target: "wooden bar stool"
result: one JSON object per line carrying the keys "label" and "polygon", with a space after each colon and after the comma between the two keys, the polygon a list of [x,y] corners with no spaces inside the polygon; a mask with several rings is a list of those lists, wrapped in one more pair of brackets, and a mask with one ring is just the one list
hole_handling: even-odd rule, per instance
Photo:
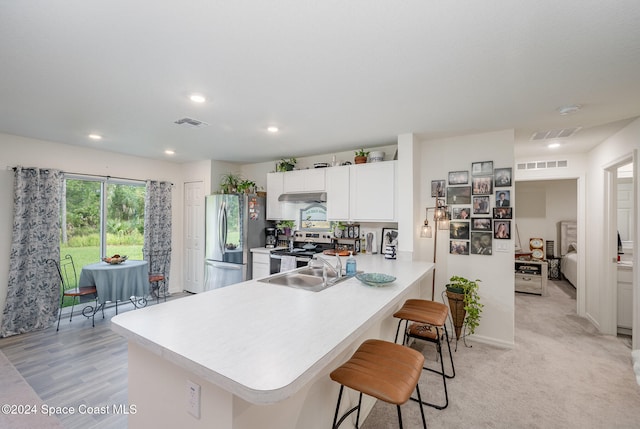
{"label": "wooden bar stool", "polygon": [[[446,383],[446,378],[455,378],[455,372],[446,323],[449,311],[447,305],[433,301],[418,299],[409,299],[404,304],[393,316],[399,319],[395,340],[397,342],[399,331],[403,320],[406,321],[406,326],[402,344],[406,344],[407,338],[413,338],[429,342],[435,343],[439,354],[441,367],[440,371],[425,366],[423,369],[442,375],[445,398],[444,405],[423,402],[423,404],[439,409],[445,409],[448,405],[448,395]],[[452,370],[452,374],[446,374],[442,352],[442,343],[443,331],[448,349]]]}
{"label": "wooden bar stool", "polygon": [[[351,413],[357,410],[356,429],[358,428],[362,397],[363,393],[389,403],[396,404],[400,428],[402,429],[402,418],[400,406],[409,400],[414,389],[417,393],[424,429],[427,427],[418,384],[424,362],[424,356],[417,351],[401,345],[381,340],[370,339],[363,342],[350,359],[330,374],[331,379],[341,384],[332,428],[336,429]],[[343,390],[345,386],[360,392],[358,405],[347,411],[337,422]]]}

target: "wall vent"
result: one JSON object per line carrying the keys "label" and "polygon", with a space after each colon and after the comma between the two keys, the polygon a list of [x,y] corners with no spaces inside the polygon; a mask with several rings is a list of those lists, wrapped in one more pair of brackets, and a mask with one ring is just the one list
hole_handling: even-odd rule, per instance
{"label": "wall vent", "polygon": [[530,141],[538,141],[545,140],[571,137],[581,129],[581,127],[576,127],[572,128],[567,128],[551,130],[541,131],[537,131],[532,134]]}
{"label": "wall vent", "polygon": [[557,160],[555,161],[537,161],[521,163],[516,164],[517,170],[536,170],[558,168],[564,168],[568,167],[568,160]]}
{"label": "wall vent", "polygon": [[185,118],[180,119],[175,121],[174,123],[179,125],[183,125],[191,127],[202,127],[210,125],[206,123],[192,118],[185,117]]}

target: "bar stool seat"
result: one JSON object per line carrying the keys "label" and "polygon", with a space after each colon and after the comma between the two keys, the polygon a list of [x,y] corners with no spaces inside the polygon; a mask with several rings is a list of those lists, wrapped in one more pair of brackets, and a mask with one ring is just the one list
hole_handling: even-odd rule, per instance
{"label": "bar stool seat", "polygon": [[[393,316],[399,319],[395,342],[397,342],[401,324],[403,320],[406,321],[406,326],[402,344],[406,344],[407,338],[413,338],[429,342],[435,343],[438,351],[441,365],[441,370],[425,367],[422,369],[442,375],[445,398],[444,405],[422,402],[437,409],[445,409],[448,405],[448,395],[446,383],[446,378],[455,378],[455,372],[446,323],[449,312],[448,307],[444,304],[433,301],[418,299],[409,299],[403,305]],[[443,335],[448,348],[452,371],[452,374],[446,374],[442,352],[442,345]]]}
{"label": "bar stool seat", "polygon": [[[372,339],[364,341],[350,359],[342,365],[331,372],[330,377],[341,385],[332,428],[338,428],[348,415],[357,410],[356,427],[358,427],[362,395],[366,394],[391,404],[396,404],[400,428],[402,428],[402,420],[400,406],[410,400],[413,390],[416,389],[419,400],[423,426],[426,429],[426,422],[418,384],[424,362],[424,356],[417,351],[401,345],[381,340]],[[345,386],[360,392],[358,404],[343,415],[337,423],[342,394]]]}

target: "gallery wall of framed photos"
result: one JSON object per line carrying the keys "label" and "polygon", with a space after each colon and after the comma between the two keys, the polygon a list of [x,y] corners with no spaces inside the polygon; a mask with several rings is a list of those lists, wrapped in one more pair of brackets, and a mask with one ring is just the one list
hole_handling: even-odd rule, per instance
{"label": "gallery wall of framed photos", "polygon": [[440,179],[431,181],[431,197],[444,198],[451,218],[449,232],[449,253],[457,255],[481,255],[488,256],[493,254],[493,240],[510,240],[512,236],[513,208],[511,203],[512,183],[512,167],[494,168],[493,161],[472,162],[469,170],[457,170],[449,172],[447,179]]}

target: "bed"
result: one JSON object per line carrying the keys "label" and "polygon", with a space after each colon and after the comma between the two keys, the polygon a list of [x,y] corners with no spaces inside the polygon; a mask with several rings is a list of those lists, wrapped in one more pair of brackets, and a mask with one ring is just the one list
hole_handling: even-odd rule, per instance
{"label": "bed", "polygon": [[562,276],[576,288],[577,283],[577,267],[578,263],[577,246],[577,225],[575,221],[562,221],[558,223],[560,243],[561,269]]}

